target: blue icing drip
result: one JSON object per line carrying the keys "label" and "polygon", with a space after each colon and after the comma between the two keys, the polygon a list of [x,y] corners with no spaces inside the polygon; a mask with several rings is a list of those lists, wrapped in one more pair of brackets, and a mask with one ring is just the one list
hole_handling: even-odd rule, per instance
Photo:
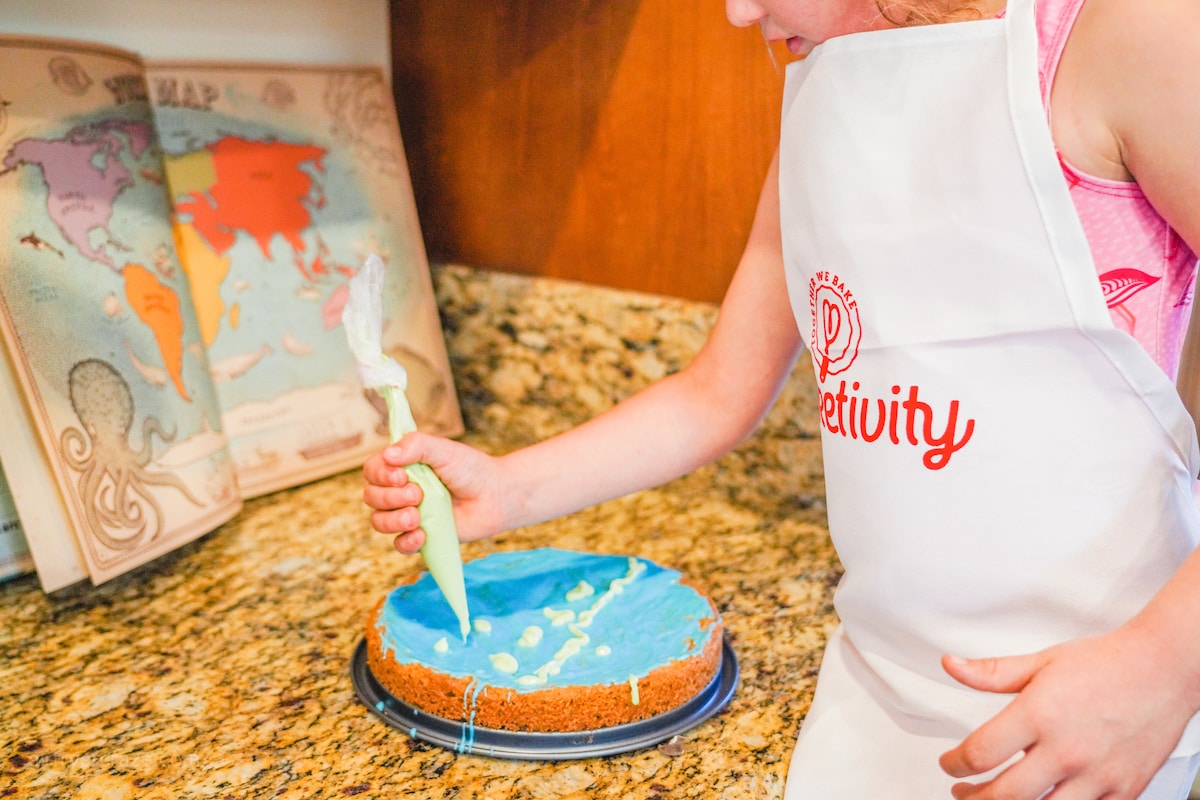
{"label": "blue icing drip", "polygon": [[[385,647],[399,663],[420,662],[458,677],[523,693],[558,685],[615,684],[646,675],[656,667],[695,655],[709,633],[700,624],[714,615],[707,601],[692,589],[679,584],[680,574],[646,560],[546,549],[496,554],[464,564],[464,581],[473,616],[490,620],[493,629],[487,637],[471,636],[465,644],[455,638],[445,654],[436,652],[433,645],[449,631],[457,631],[457,619],[440,597],[439,590],[427,572],[412,584],[395,589],[387,598],[377,623]],[[520,679],[551,663],[568,640],[588,637],[579,650],[563,660],[560,673],[545,675],[546,683],[520,683]],[[506,652],[518,661],[518,670],[511,674],[496,669],[491,656]],[[518,644],[529,626],[540,627],[545,635],[534,647]],[[556,626],[544,609],[573,612],[574,620]],[[583,581],[595,588],[595,594],[568,600],[567,595]],[[460,743],[465,749],[473,740],[473,724]],[[464,697],[464,710],[473,710],[473,698]],[[595,653],[602,644],[612,649],[606,656]],[[594,621],[587,625],[587,610],[595,609]],[[610,593],[615,581],[624,588]]]}
{"label": "blue icing drip", "polygon": [[471,681],[464,692],[464,714],[467,718],[467,722],[463,723],[460,739],[455,749],[461,754],[471,754],[473,749],[475,734],[475,726],[474,722],[477,711],[477,699],[481,691],[485,688],[486,684],[481,681]]}

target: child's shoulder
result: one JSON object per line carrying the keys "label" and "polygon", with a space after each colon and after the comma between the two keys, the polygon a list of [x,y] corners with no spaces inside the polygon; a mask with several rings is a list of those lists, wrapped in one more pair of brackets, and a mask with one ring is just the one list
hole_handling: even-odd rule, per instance
{"label": "child's shoulder", "polygon": [[1076,40],[1094,81],[1120,94],[1114,98],[1124,104],[1124,112],[1143,113],[1145,105],[1184,99],[1195,104],[1196,76],[1200,75],[1200,3],[1195,0],[1087,0],[1083,5],[1073,33],[1068,41]]}
{"label": "child's shoulder", "polygon": [[1096,49],[1096,55],[1118,63],[1166,47],[1185,47],[1195,56],[1200,50],[1200,41],[1197,37],[1197,27],[1200,23],[1200,4],[1194,0],[1086,0],[1082,5],[1070,38],[1074,40],[1083,39]]}
{"label": "child's shoulder", "polygon": [[1063,50],[1051,97],[1052,119],[1059,151],[1084,171],[1115,179],[1127,179],[1130,138],[1140,138],[1147,127],[1183,122],[1177,115],[1181,105],[1194,105],[1200,85],[1200,3],[1196,0],[1085,0]]}
{"label": "child's shoulder", "polygon": [[1094,175],[1122,180],[1135,179],[1160,215],[1197,251],[1200,243],[1200,121],[1200,7],[1200,0],[1086,0],[1067,41],[1051,95],[1051,123],[1060,153],[1079,168]]}

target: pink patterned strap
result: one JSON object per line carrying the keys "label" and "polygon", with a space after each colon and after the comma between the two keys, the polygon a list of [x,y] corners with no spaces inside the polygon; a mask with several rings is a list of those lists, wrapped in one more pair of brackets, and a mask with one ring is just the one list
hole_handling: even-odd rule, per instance
{"label": "pink patterned strap", "polygon": [[1044,105],[1048,110],[1050,91],[1067,39],[1082,6],[1085,0],[1035,0],[1035,14],[1039,44],[1039,71]]}

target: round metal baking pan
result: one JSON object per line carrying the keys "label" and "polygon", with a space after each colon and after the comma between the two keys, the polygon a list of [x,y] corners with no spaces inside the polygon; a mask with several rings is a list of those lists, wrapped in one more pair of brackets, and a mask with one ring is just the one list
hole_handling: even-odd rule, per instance
{"label": "round metal baking pan", "polygon": [[394,697],[375,678],[368,667],[365,637],[357,644],[351,660],[351,678],[360,700],[373,712],[390,725],[418,740],[466,754],[498,758],[536,760],[566,760],[613,755],[654,746],[690,729],[718,713],[731,699],[738,683],[739,664],[727,637],[723,642],[721,663],[717,673],[707,687],[682,706],[646,720],[595,730],[563,733],[524,732],[485,728],[426,714]]}

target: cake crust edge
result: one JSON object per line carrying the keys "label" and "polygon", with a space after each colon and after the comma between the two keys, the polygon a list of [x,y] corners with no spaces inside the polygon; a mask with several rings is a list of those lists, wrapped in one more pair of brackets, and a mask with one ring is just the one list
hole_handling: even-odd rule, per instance
{"label": "cake crust edge", "polygon": [[629,682],[569,687],[553,687],[524,692],[490,685],[475,691],[475,678],[455,677],[419,664],[402,664],[386,656],[377,622],[386,597],[377,603],[366,627],[368,666],[373,676],[393,697],[424,713],[450,720],[500,730],[550,733],[594,730],[644,720],[681,706],[699,694],[717,674],[722,662],[723,634],[722,620],[711,598],[686,579],[680,581],[697,591],[708,603],[713,615],[705,620],[708,638],[697,654],[659,667],[637,681],[637,704],[633,702],[634,689]]}

